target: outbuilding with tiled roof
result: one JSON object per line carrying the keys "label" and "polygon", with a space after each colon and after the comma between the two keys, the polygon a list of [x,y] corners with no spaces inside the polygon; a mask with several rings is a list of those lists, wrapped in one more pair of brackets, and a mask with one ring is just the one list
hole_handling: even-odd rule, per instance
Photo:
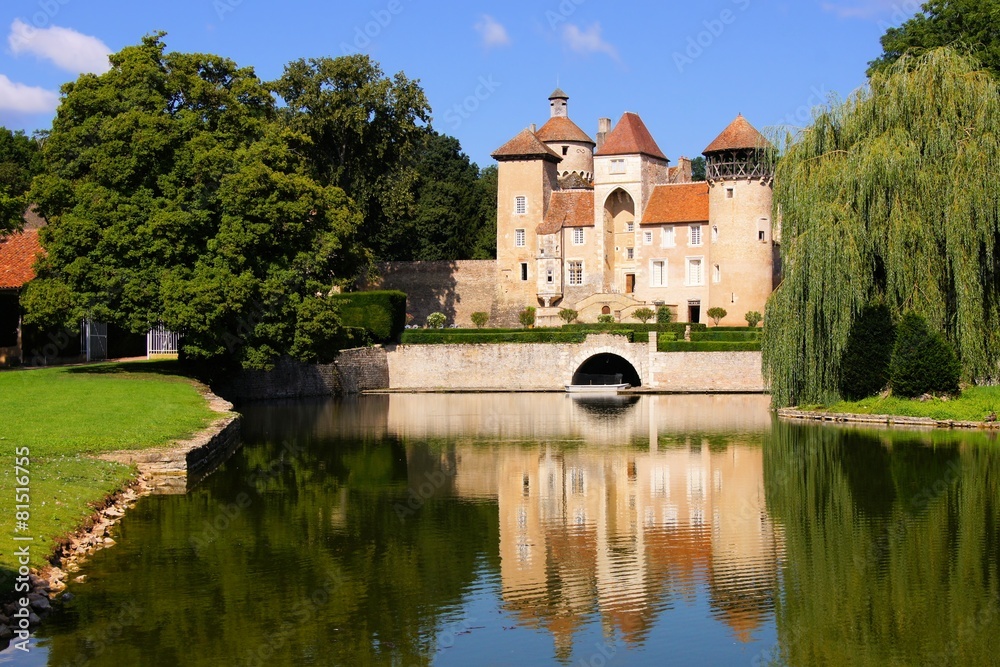
{"label": "outbuilding with tiled roof", "polygon": [[655,188],[641,220],[641,225],[656,224],[708,222],[710,214],[709,205],[709,186],[705,181],[686,184],[659,185]]}

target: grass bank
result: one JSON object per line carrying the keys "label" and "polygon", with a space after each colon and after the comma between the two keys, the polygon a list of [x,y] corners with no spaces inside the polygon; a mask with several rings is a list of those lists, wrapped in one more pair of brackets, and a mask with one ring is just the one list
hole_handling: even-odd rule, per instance
{"label": "grass bank", "polygon": [[[10,576],[17,566],[12,537],[30,535],[31,566],[40,567],[53,548],[54,540],[75,530],[107,495],[122,487],[135,474],[132,468],[93,459],[87,455],[110,451],[147,449],[188,437],[210,424],[215,417],[194,382],[178,375],[175,362],[143,362],[0,372],[0,497],[4,504],[0,513],[0,593],[10,590]],[[30,485],[29,532],[16,532],[15,490],[18,486],[14,455],[19,448],[28,450]]]}
{"label": "grass bank", "polygon": [[925,401],[892,397],[874,397],[856,401],[843,401],[827,406],[806,406],[801,409],[836,413],[885,415],[932,418],[931,419],[979,422],[983,421],[992,413],[1000,413],[1000,387],[969,387],[958,396],[945,400],[936,398]]}

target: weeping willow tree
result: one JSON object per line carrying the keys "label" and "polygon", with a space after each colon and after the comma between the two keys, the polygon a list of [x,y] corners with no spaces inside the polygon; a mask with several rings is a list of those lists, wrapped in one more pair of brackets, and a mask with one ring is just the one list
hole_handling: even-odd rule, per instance
{"label": "weeping willow tree", "polygon": [[812,126],[790,142],[778,165],[775,181],[775,200],[781,227],[784,280],[767,305],[763,343],[765,371],[777,406],[828,401],[837,394],[841,358],[855,317],[870,303],[886,303],[895,317],[913,310],[957,347],[966,381],[985,382],[997,380],[1000,355],[1000,265],[996,256],[1000,236],[1000,86],[975,61],[950,49],[939,49],[918,57],[904,57],[885,72],[873,75],[866,89],[818,114]]}

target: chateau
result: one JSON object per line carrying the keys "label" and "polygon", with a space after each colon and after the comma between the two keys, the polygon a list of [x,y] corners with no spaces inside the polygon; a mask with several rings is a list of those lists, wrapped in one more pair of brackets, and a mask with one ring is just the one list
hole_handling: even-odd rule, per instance
{"label": "chateau", "polygon": [[763,310],[778,278],[777,243],[771,231],[773,169],[767,158],[768,141],[740,114],[705,150],[707,181],[692,182],[691,161],[683,157],[673,167],[637,113],[625,113],[613,128],[610,119],[599,119],[596,142],[569,118],[567,94],[557,89],[550,97],[550,118],[543,126],[526,129],[492,153],[499,164],[497,261],[499,309],[505,310],[536,306],[538,325],[559,325],[558,312],[566,307],[578,311],[580,321],[592,322],[605,313],[626,321],[637,308],[669,306],[677,322],[705,322],[707,309],[719,306],[728,312],[721,325],[745,325],[744,313]]}

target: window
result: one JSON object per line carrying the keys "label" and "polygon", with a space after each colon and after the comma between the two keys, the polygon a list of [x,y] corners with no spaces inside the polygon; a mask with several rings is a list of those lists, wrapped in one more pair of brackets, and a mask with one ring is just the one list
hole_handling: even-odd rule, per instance
{"label": "window", "polygon": [[715,264],[713,272],[713,282],[717,283],[721,282],[721,268],[719,264]]}
{"label": "window", "polygon": [[626,232],[629,233],[634,233],[634,222],[631,221],[626,223]]}
{"label": "window", "polygon": [[652,239],[653,235],[651,231],[645,231],[643,234],[643,241],[645,245],[652,245]]}
{"label": "window", "polygon": [[527,198],[524,196],[519,196],[515,198],[515,215],[527,215]]}
{"label": "window", "polygon": [[766,241],[766,232],[762,230],[758,232],[758,235],[759,241],[764,242]]}
{"label": "window", "polygon": [[553,271],[550,267],[550,269],[547,269],[546,276],[546,280],[547,284],[551,284],[550,285],[554,283],[554,278]]}
{"label": "window", "polygon": [[702,230],[700,225],[692,225],[690,228],[690,238],[689,245],[694,246],[698,246],[702,245]]}
{"label": "window", "polygon": [[733,199],[734,197],[734,188],[730,187],[726,188],[726,198],[729,199]]}
{"label": "window", "polygon": [[661,242],[661,247],[675,247],[675,238],[674,227],[668,227],[662,229]]}
{"label": "window", "polygon": [[526,247],[526,237],[524,229],[515,229],[515,247]]}
{"label": "window", "polygon": [[627,259],[631,260],[634,259],[634,248],[630,247],[629,246],[626,250],[626,255]]}
{"label": "window", "polygon": [[583,245],[585,241],[585,230],[582,228],[573,228],[573,245]]}
{"label": "window", "polygon": [[667,260],[654,260],[651,262],[650,281],[650,287],[667,287]]}
{"label": "window", "polygon": [[569,147],[567,146],[562,146],[562,154],[563,156],[567,156],[568,155]]}
{"label": "window", "polygon": [[702,258],[687,258],[687,286],[699,286],[703,284],[702,263]]}
{"label": "window", "polygon": [[569,279],[569,285],[574,286],[579,286],[583,284],[583,261],[571,261],[568,263]]}
{"label": "window", "polygon": [[712,242],[714,243],[718,242],[719,236],[719,230],[717,226],[713,226],[712,229]]}
{"label": "window", "polygon": [[528,263],[520,263],[521,273],[521,281],[528,281]]}
{"label": "window", "polygon": [[610,163],[610,173],[615,175],[620,174],[626,174],[626,164],[624,159],[612,159]]}

